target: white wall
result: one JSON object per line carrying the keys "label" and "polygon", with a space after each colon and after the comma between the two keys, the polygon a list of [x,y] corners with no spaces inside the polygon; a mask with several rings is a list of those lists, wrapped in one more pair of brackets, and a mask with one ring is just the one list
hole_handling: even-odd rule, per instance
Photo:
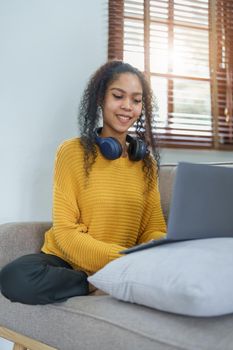
{"label": "white wall", "polygon": [[[107,0],[0,0],[0,223],[22,220],[51,220],[52,175],[55,151],[59,143],[63,140],[77,135],[76,119],[78,102],[86,81],[91,73],[101,64],[105,62],[107,57]],[[0,350],[6,350],[12,349],[12,344],[0,338]]]}
{"label": "white wall", "polygon": [[106,61],[107,55],[107,0],[0,0],[0,131],[0,199],[0,223],[21,220],[51,220],[52,177],[54,156],[57,145],[63,140],[77,135],[76,115],[80,95],[88,78],[98,66]]}
{"label": "white wall", "polygon": [[233,151],[226,151],[204,150],[194,150],[174,149],[161,149],[161,164],[166,163],[176,163],[180,161],[195,162],[216,162],[233,161]]}

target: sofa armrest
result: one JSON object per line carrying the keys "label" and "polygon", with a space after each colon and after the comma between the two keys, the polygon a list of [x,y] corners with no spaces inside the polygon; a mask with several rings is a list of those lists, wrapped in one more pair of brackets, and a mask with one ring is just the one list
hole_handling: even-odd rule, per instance
{"label": "sofa armrest", "polygon": [[20,256],[27,254],[39,252],[41,247],[43,243],[44,235],[45,231],[49,229],[52,224],[49,222],[18,222],[14,223],[8,223],[0,225],[0,269],[6,264],[11,261]]}
{"label": "sofa armrest", "polygon": [[163,212],[166,222],[168,221],[170,207],[171,197],[172,197],[173,185],[175,177],[177,167],[176,164],[163,164],[165,165],[161,165],[159,173],[159,187],[161,198],[161,204]]}

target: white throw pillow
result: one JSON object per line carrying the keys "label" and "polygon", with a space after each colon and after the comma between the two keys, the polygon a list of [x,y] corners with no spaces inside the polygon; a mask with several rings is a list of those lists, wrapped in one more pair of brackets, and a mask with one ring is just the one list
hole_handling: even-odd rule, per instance
{"label": "white throw pillow", "polygon": [[87,279],[98,288],[118,299],[143,305],[165,311],[187,315],[198,316],[213,316],[231,313],[233,312],[233,238],[213,238],[209,239],[205,239],[168,244],[129,254],[113,261]]}

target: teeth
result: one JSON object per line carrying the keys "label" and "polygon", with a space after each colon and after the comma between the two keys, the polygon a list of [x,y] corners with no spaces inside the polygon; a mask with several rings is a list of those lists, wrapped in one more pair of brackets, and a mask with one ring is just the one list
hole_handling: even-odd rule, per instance
{"label": "teeth", "polygon": [[118,115],[118,117],[122,119],[129,120],[131,118],[126,116],[120,115]]}

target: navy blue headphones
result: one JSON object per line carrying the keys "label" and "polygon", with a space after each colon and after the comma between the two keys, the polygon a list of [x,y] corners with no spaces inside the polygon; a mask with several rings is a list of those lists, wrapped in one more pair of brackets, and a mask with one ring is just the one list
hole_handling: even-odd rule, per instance
{"label": "navy blue headphones", "polygon": [[[121,157],[123,151],[122,146],[118,140],[116,138],[110,137],[105,138],[99,137],[102,128],[99,128],[95,130],[95,140],[97,145],[99,146],[100,150],[104,157],[110,160],[114,160],[120,157]],[[145,156],[147,152],[147,147],[145,143],[140,139],[138,138],[134,138],[128,135],[127,134],[126,140],[129,144],[127,152],[128,152],[129,159],[133,161],[138,161],[144,159]]]}

